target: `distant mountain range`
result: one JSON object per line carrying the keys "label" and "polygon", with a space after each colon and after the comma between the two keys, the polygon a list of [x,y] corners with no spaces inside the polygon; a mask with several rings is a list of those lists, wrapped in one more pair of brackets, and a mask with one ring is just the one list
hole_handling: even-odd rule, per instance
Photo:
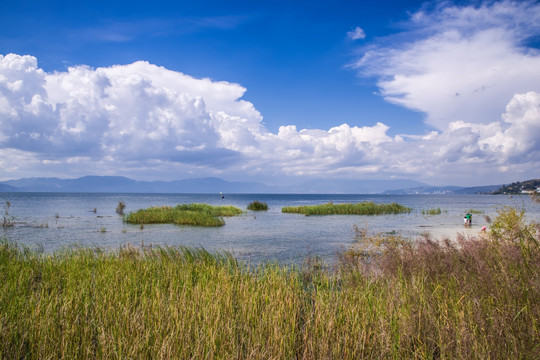
{"label": "distant mountain range", "polygon": [[279,186],[271,186],[256,182],[227,181],[222,179],[213,177],[188,179],[172,181],[138,181],[118,176],[86,176],[81,178],[71,179],[47,178],[25,178],[0,182],[0,192],[94,192],[117,193],[217,193],[221,192],[228,193],[357,193],[382,193],[389,189],[397,189],[416,186],[424,186],[425,184],[408,180],[381,180],[377,181],[359,180],[315,180],[297,185],[283,187]]}
{"label": "distant mountain range", "polygon": [[47,178],[27,178],[0,182],[0,191],[31,192],[93,192],[116,193],[213,193],[218,192],[240,193],[244,192],[251,193],[265,193],[272,189],[263,184],[252,182],[230,182],[217,178],[207,178],[189,179],[174,181],[137,181],[125,177],[113,176],[86,176],[81,178],[71,179]]}
{"label": "distant mountain range", "polygon": [[389,194],[465,194],[492,193],[504,186],[497,185],[474,187],[458,187],[454,186],[436,187],[410,180],[313,180],[297,185],[283,187],[266,185],[262,183],[254,182],[228,181],[213,177],[187,179],[172,181],[138,181],[118,176],[86,176],[81,178],[71,179],[47,178],[25,178],[0,182],[0,192],[94,192],[117,193],[265,193],[296,193]]}

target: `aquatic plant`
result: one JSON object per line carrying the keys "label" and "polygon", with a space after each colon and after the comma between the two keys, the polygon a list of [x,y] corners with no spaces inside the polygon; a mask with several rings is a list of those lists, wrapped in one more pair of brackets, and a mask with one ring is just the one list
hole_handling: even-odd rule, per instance
{"label": "aquatic plant", "polygon": [[434,209],[422,210],[422,214],[425,215],[438,215],[442,213],[442,212],[440,208],[438,208]]}
{"label": "aquatic plant", "polygon": [[405,206],[396,203],[382,204],[376,204],[372,202],[352,203],[336,204],[330,203],[325,204],[291,207],[289,206],[281,208],[283,213],[294,213],[303,214],[307,216],[314,215],[374,215],[389,214],[408,213],[412,210]]}
{"label": "aquatic plant", "polygon": [[236,216],[242,214],[243,212],[242,210],[236,207],[232,206],[214,206],[206,204],[194,203],[189,204],[182,204],[175,207],[176,210],[185,211],[191,211],[195,212],[208,214],[214,216],[220,216],[227,217]]}
{"label": "aquatic plant", "polygon": [[248,203],[247,209],[253,211],[267,211],[268,209],[268,204],[264,202],[254,201],[249,204]]}
{"label": "aquatic plant", "polygon": [[131,213],[126,216],[126,222],[133,224],[163,224],[167,223],[181,225],[206,226],[223,226],[225,223],[222,217],[226,217],[235,216],[241,214],[242,210],[232,206],[213,206],[206,204],[195,204],[182,204],[175,207],[168,206],[154,207],[139,210]]}
{"label": "aquatic plant", "polygon": [[466,211],[469,213],[474,214],[483,214],[484,212],[484,210],[474,209],[470,209]]}
{"label": "aquatic plant", "polygon": [[11,205],[10,201],[6,201],[4,205],[4,211],[2,220],[1,224],[3,228],[12,227],[13,225],[13,216],[10,215],[9,212]]}
{"label": "aquatic plant", "polygon": [[126,206],[124,202],[120,201],[117,206],[116,208],[116,212],[121,215],[124,215],[124,210]]}

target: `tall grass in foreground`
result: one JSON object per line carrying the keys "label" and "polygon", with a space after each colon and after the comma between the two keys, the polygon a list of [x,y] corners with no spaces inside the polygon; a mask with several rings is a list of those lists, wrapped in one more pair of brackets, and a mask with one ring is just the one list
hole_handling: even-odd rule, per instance
{"label": "tall grass in foreground", "polygon": [[310,258],[301,269],[268,263],[255,267],[243,266],[226,253],[210,253],[201,249],[124,247],[115,252],[105,252],[98,249],[65,250],[51,255],[40,254],[7,242],[0,243],[0,359],[77,358],[121,359],[132,358],[196,359],[203,358],[244,359],[365,359],[381,358],[460,359],[535,359],[540,349],[540,251],[537,228],[523,223],[522,213],[506,209],[495,221],[491,232],[480,238],[459,238],[456,244],[447,240],[441,243],[425,238],[415,243],[396,237],[363,236],[353,249],[342,253],[334,270]]}
{"label": "tall grass in foreground", "polygon": [[303,214],[307,216],[314,215],[332,215],[336,214],[341,215],[376,215],[389,214],[408,213],[412,210],[405,206],[396,203],[384,204],[376,204],[372,202],[352,203],[336,204],[330,203],[325,204],[291,207],[282,207],[282,213],[296,213]]}
{"label": "tall grass in foreground", "polygon": [[225,223],[222,217],[236,216],[242,213],[241,209],[231,206],[213,206],[206,204],[195,204],[183,204],[172,207],[168,206],[156,207],[152,207],[145,209],[141,209],[126,216],[126,222],[133,224],[161,224],[168,223],[180,225],[207,226],[223,226]]}

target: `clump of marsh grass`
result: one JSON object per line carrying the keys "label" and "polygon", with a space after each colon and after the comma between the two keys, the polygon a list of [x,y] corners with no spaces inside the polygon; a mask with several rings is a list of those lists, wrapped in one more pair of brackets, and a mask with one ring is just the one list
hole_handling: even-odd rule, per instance
{"label": "clump of marsh grass", "polygon": [[116,208],[116,212],[121,215],[124,215],[124,210],[126,206],[124,202],[120,201],[117,206]]}
{"label": "clump of marsh grass", "polygon": [[352,203],[336,204],[330,203],[308,206],[286,207],[281,208],[283,213],[294,213],[303,214],[307,216],[314,215],[332,215],[336,214],[341,215],[376,215],[389,214],[408,213],[412,210],[405,206],[396,203],[384,204],[376,204],[372,202]]}
{"label": "clump of marsh grass", "polygon": [[483,214],[484,212],[484,210],[478,209],[470,209],[466,211],[472,214]]}
{"label": "clump of marsh grass", "polygon": [[442,210],[439,208],[434,209],[422,210],[422,214],[425,215],[438,215],[442,213]]}
{"label": "clump of marsh grass", "polygon": [[4,210],[1,224],[3,228],[6,228],[11,227],[14,225],[13,222],[13,217],[9,214],[9,210],[11,206],[11,205],[10,201],[6,201],[4,205]]}
{"label": "clump of marsh grass", "polygon": [[253,211],[266,211],[268,210],[268,206],[267,203],[263,202],[260,202],[256,200],[247,205],[247,209]]}
{"label": "clump of marsh grass", "polygon": [[235,216],[241,214],[242,210],[232,206],[213,206],[205,204],[182,204],[175,207],[165,206],[142,209],[131,213],[126,216],[126,222],[133,224],[163,224],[168,223],[180,225],[205,226],[222,226],[225,224],[223,217]]}

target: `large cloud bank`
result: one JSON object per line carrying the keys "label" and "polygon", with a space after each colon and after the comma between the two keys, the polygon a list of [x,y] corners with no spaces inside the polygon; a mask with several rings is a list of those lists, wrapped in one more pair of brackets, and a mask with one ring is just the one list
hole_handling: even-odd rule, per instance
{"label": "large cloud bank", "polygon": [[237,84],[196,78],[142,61],[129,64],[94,69],[86,66],[74,66],[63,72],[48,73],[39,68],[36,57],[11,54],[0,56],[0,166],[2,179],[30,176],[77,176],[89,174],[113,174],[150,179],[174,179],[198,176],[220,176],[231,179],[248,178],[266,181],[288,176],[359,178],[409,178],[435,183],[473,184],[497,182],[536,176],[540,165],[540,54],[525,45],[527,36],[538,34],[538,8],[534,3],[501,2],[479,7],[454,7],[420,11],[412,15],[409,32],[415,39],[395,45],[386,40],[368,47],[357,65],[362,72],[378,77],[381,92],[389,101],[426,113],[426,121],[438,130],[423,134],[388,135],[389,127],[382,122],[372,126],[351,126],[346,124],[328,129],[297,129],[294,125],[282,126],[277,133],[269,132],[262,123],[262,117],[253,104],[241,99],[246,89]]}
{"label": "large cloud bank", "polygon": [[538,40],[540,33],[540,3],[528,1],[509,1],[489,2],[477,7],[470,5],[465,7],[437,5],[432,9],[423,9],[411,15],[410,21],[405,26],[407,30],[368,47],[356,65],[364,74],[377,76],[381,94],[389,101],[427,114],[426,122],[439,130],[445,130],[451,122],[458,121],[487,124],[499,119],[509,101],[515,94],[540,90],[540,51],[526,46],[531,41]]}
{"label": "large cloud bank", "polygon": [[368,164],[380,144],[392,140],[385,135],[387,128],[382,123],[370,129],[345,126],[328,130],[298,130],[293,126],[281,127],[278,134],[269,133],[261,124],[262,117],[252,104],[241,99],[246,89],[236,84],[195,78],[144,62],[94,69],[85,66],[71,67],[68,71],[48,74],[39,68],[35,57],[10,54],[0,57],[0,139],[2,168],[10,171],[45,168],[60,172],[81,173],[85,172],[143,174],[153,171],[156,177],[178,178],[187,174],[200,175],[238,174],[255,175],[317,175],[330,170],[338,171],[344,167]]}

